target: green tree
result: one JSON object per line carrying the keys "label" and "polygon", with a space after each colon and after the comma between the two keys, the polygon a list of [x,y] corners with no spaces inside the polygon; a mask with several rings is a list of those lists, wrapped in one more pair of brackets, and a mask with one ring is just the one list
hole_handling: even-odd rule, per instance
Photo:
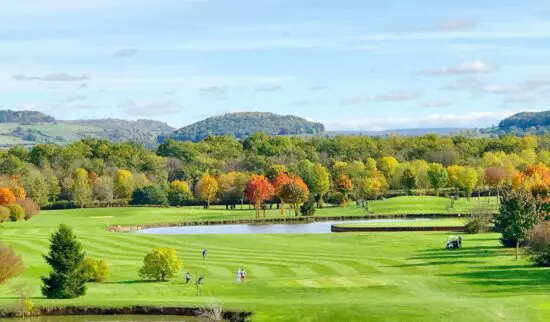
{"label": "green tree", "polygon": [[324,197],[330,189],[331,184],[330,175],[328,169],[320,164],[316,164],[313,166],[312,173],[313,175],[310,189],[312,194],[314,194],[317,201],[317,207],[322,208],[324,204]]}
{"label": "green tree", "polygon": [[384,195],[387,191],[389,187],[387,181],[382,172],[377,171],[370,176],[363,179],[359,184],[359,192],[358,197],[362,199],[364,202],[365,207],[368,212],[368,200],[375,200]]}
{"label": "green tree", "polygon": [[444,188],[448,183],[448,175],[447,171],[441,164],[437,163],[432,163],[429,165],[428,174],[430,184],[433,189],[436,196],[439,196],[439,189]]}
{"label": "green tree", "polygon": [[88,203],[92,201],[92,189],[89,183],[88,173],[84,168],[79,168],[74,171],[72,179],[73,179],[70,189],[71,196],[71,200],[81,207]]}
{"label": "green tree", "polygon": [[102,259],[98,260],[91,258],[86,258],[83,262],[82,267],[84,277],[87,282],[95,282],[100,283],[106,281],[110,275],[107,263],[106,261]]}
{"label": "green tree", "polygon": [[43,285],[42,290],[42,294],[48,298],[64,299],[75,298],[84,295],[86,291],[85,280],[81,267],[85,256],[81,245],[72,231],[68,226],[61,224],[56,232],[53,233],[50,240],[50,250],[48,254],[44,256],[45,260],[51,266],[52,271],[48,277],[42,277]]}
{"label": "green tree", "polygon": [[98,177],[97,183],[93,185],[93,194],[95,199],[103,202],[112,203],[114,199],[114,185],[113,178],[107,175]]}
{"label": "green tree", "polygon": [[172,278],[176,277],[179,273],[183,264],[181,260],[178,257],[175,249],[167,248],[155,248],[144,257],[143,265],[139,272],[140,278],[164,282]]}
{"label": "green tree", "polygon": [[172,206],[184,206],[186,201],[192,200],[193,196],[190,188],[187,182],[179,180],[175,180],[170,184],[170,188],[168,192],[168,203]]}
{"label": "green tree", "polygon": [[521,189],[515,190],[507,189],[501,194],[500,212],[495,218],[495,227],[502,235],[501,241],[506,245],[511,241],[515,244],[516,250],[515,256],[517,261],[519,254],[519,250],[520,244],[527,240],[529,233],[535,225],[540,222],[540,217],[537,211],[537,203],[529,192]]}
{"label": "green tree", "polygon": [[401,178],[401,183],[405,188],[407,195],[410,195],[412,191],[416,186],[416,178],[415,174],[412,169],[408,168],[409,169],[405,169]]}
{"label": "green tree", "polygon": [[49,187],[45,177],[39,171],[35,170],[31,170],[24,175],[22,180],[24,188],[28,196],[31,198],[41,207],[47,204],[49,200]]}
{"label": "green tree", "polygon": [[165,191],[155,186],[150,185],[142,188],[137,188],[133,191],[132,196],[132,205],[163,205],[167,203],[167,197]]}
{"label": "green tree", "polygon": [[472,192],[476,185],[478,180],[478,173],[475,168],[469,167],[463,167],[459,174],[458,181],[458,183],[461,188],[465,190],[467,199],[470,200],[472,193]]}

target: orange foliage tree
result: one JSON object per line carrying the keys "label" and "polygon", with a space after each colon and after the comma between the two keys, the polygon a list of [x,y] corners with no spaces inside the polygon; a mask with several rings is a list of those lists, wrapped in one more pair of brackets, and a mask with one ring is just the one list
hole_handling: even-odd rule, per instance
{"label": "orange foliage tree", "polygon": [[0,205],[4,205],[11,204],[15,203],[17,199],[13,192],[8,188],[0,188]]}
{"label": "orange foliage tree", "polygon": [[301,177],[297,176],[293,176],[288,183],[284,184],[280,189],[279,196],[280,194],[281,198],[290,204],[292,204],[295,211],[295,215],[298,216],[298,205],[304,202],[308,199],[310,193],[307,186]]}
{"label": "orange foliage tree", "polygon": [[272,184],[274,188],[275,195],[279,198],[281,203],[280,206],[280,215],[283,216],[284,214],[284,206],[285,202],[286,202],[281,194],[281,190],[283,186],[291,182],[292,181],[289,175],[285,172],[280,172],[274,179],[272,183]]}
{"label": "orange foliage tree", "polygon": [[353,183],[347,175],[343,174],[338,176],[334,179],[334,184],[337,191],[341,193],[343,197],[342,200],[342,204],[339,206],[345,206],[347,202],[348,198],[348,194],[352,191],[353,191]]}
{"label": "orange foliage tree", "polygon": [[260,208],[263,202],[273,197],[274,193],[274,187],[265,176],[261,175],[253,175],[250,179],[247,185],[246,190],[246,196],[249,201],[255,205],[256,214],[256,218],[260,218]]}

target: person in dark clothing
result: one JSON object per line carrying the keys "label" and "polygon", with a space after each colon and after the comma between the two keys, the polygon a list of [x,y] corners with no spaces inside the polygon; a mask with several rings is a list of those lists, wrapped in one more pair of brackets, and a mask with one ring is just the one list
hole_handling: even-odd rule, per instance
{"label": "person in dark clothing", "polygon": [[190,284],[189,283],[191,280],[191,276],[189,272],[187,272],[187,274],[185,276],[186,284]]}
{"label": "person in dark clothing", "polygon": [[202,253],[203,259],[204,260],[206,260],[207,251],[205,248]]}

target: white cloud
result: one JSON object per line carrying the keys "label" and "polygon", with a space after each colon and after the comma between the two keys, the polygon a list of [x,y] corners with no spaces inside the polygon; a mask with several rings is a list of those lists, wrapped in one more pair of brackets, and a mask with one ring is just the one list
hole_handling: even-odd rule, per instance
{"label": "white cloud", "polygon": [[18,74],[12,77],[13,80],[20,81],[34,81],[55,82],[66,82],[81,81],[89,79],[89,77],[87,74],[77,75],[73,75],[66,73],[49,73],[42,76],[27,76],[23,74]]}
{"label": "white cloud", "polygon": [[471,61],[465,62],[455,66],[446,66],[434,69],[427,69],[418,73],[419,74],[430,76],[438,76],[460,74],[478,74],[489,73],[493,71],[493,67],[486,63],[480,60],[475,60]]}
{"label": "white cloud", "polygon": [[425,116],[413,117],[403,117],[375,118],[352,120],[331,120],[319,121],[325,124],[328,130],[353,130],[374,131],[396,129],[419,128],[440,128],[449,127],[453,128],[462,127],[466,128],[477,127],[486,127],[497,123],[502,119],[516,113],[511,111],[498,111],[494,112],[477,112],[458,114],[433,114]]}
{"label": "white cloud", "polygon": [[199,89],[199,91],[204,93],[219,94],[224,94],[231,88],[228,86],[210,86],[208,87],[204,87]]}
{"label": "white cloud", "polygon": [[345,106],[350,106],[363,105],[367,104],[370,100],[371,99],[367,96],[365,95],[363,96],[359,96],[349,97],[345,98],[340,101],[340,105]]}
{"label": "white cloud", "polygon": [[307,89],[310,91],[324,91],[329,89],[329,87],[328,86],[320,85],[315,85],[317,86],[312,86]]}
{"label": "white cloud", "polygon": [[404,101],[409,101],[414,100],[419,98],[423,95],[421,92],[417,92],[400,90],[401,91],[395,91],[382,94],[376,96],[374,100],[378,102]]}
{"label": "white cloud", "polygon": [[182,107],[179,103],[172,101],[163,101],[142,103],[138,103],[133,100],[128,100],[121,103],[117,106],[122,109],[127,115],[139,117],[152,117],[169,115],[177,113],[182,111]]}
{"label": "white cloud", "polygon": [[284,88],[282,86],[278,85],[265,85],[255,89],[256,92],[280,92],[284,91]]}
{"label": "white cloud", "polygon": [[113,55],[116,57],[121,58],[125,58],[130,57],[136,55],[139,51],[138,49],[132,48],[127,48],[125,49],[121,49],[116,51]]}
{"label": "white cloud", "polygon": [[480,92],[498,95],[505,95],[509,94],[518,93],[522,91],[522,90],[519,86],[515,85],[499,84],[484,84],[476,89]]}
{"label": "white cloud", "polygon": [[423,107],[430,108],[434,108],[445,107],[453,105],[453,103],[448,101],[436,100],[431,100],[433,101],[428,101],[424,102],[421,104]]}
{"label": "white cloud", "polygon": [[444,90],[455,91],[467,90],[471,90],[480,86],[481,86],[482,82],[475,78],[472,77],[468,78],[463,78],[455,80],[448,84],[440,88],[440,89]]}
{"label": "white cloud", "polygon": [[465,19],[452,19],[454,20],[450,20],[442,21],[436,24],[435,29],[439,31],[443,31],[445,32],[469,29],[475,26],[475,24],[473,20]]}

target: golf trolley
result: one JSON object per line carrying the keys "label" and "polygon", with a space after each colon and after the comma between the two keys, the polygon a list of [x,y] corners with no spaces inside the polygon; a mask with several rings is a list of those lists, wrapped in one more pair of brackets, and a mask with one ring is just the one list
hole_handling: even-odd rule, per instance
{"label": "golf trolley", "polygon": [[460,249],[462,246],[462,237],[460,236],[449,236],[446,245],[446,249]]}

